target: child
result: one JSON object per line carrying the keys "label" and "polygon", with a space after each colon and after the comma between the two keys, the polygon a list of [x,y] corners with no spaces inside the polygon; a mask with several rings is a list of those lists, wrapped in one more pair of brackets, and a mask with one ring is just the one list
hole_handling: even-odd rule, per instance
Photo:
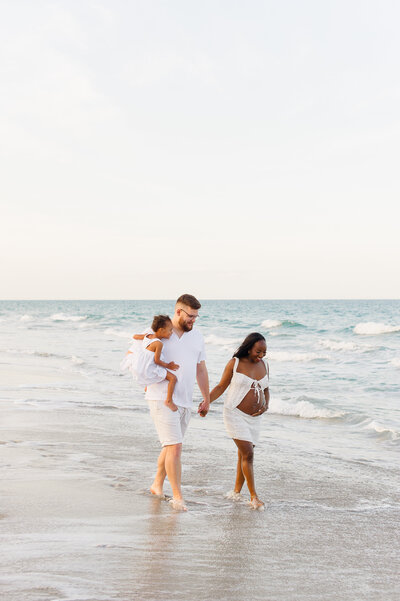
{"label": "child", "polygon": [[167,364],[162,358],[162,352],[163,346],[162,339],[169,339],[173,331],[171,319],[165,315],[158,315],[153,318],[152,326],[153,334],[137,334],[133,336],[134,340],[143,341],[139,348],[134,344],[128,352],[128,358],[122,363],[121,367],[130,369],[140,383],[146,386],[166,379],[168,382],[167,397],[164,404],[173,411],[177,411],[178,408],[173,401],[173,393],[177,379],[177,377],[168,370],[177,370],[180,366],[172,361]]}

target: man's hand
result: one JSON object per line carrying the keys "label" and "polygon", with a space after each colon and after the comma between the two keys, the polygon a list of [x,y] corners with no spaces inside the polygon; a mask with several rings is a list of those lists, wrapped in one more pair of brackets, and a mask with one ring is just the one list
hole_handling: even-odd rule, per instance
{"label": "man's hand", "polygon": [[203,399],[203,401],[199,404],[198,411],[198,412],[201,417],[205,417],[207,414],[209,410],[210,402]]}

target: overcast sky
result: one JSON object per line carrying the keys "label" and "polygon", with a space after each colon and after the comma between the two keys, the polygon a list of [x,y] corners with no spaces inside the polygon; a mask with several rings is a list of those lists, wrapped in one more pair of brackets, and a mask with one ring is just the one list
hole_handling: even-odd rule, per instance
{"label": "overcast sky", "polygon": [[0,95],[1,197],[0,238],[1,265],[0,298],[174,298],[185,290],[204,298],[400,298],[399,192],[400,104],[400,5],[397,1],[245,0],[44,1],[0,0]]}

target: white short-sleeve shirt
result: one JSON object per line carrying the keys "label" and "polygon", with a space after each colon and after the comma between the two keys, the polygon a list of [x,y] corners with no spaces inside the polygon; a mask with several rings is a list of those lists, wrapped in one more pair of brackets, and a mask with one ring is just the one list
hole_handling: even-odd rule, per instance
{"label": "white short-sleeve shirt", "polygon": [[[163,354],[165,362],[173,361],[181,367],[177,370],[172,372],[177,376],[177,381],[174,392],[174,401],[178,406],[191,408],[192,404],[192,400],[194,385],[196,380],[197,368],[198,363],[206,359],[203,335],[194,327],[191,331],[183,333],[180,338],[174,331],[169,339],[163,339]],[[166,379],[164,381],[148,386],[146,393],[146,399],[151,400],[161,400],[165,399],[168,385]]]}

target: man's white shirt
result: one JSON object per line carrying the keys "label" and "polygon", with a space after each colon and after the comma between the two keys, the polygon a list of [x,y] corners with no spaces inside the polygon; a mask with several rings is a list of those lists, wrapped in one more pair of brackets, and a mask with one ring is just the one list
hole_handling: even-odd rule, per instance
{"label": "man's white shirt", "polygon": [[[172,371],[177,377],[177,382],[174,391],[174,401],[176,405],[189,408],[192,406],[192,401],[193,391],[197,373],[197,365],[206,359],[204,341],[202,334],[195,327],[191,331],[183,333],[180,338],[174,331],[169,339],[163,339],[163,357],[166,363],[173,361],[181,367],[177,371]],[[151,400],[165,400],[166,398],[168,384],[166,380],[147,387],[146,395],[146,399]]]}

